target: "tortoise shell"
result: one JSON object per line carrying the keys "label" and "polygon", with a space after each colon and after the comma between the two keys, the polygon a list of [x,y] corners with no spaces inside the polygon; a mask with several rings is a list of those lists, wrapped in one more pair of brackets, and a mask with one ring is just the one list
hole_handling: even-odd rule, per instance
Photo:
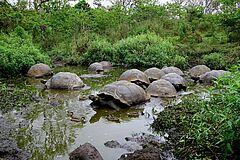
{"label": "tortoise shell", "polygon": [[144,71],[144,72],[148,77],[151,82],[159,79],[164,75],[166,74],[160,69],[155,67],[151,68],[150,68]]}
{"label": "tortoise shell", "polygon": [[48,89],[74,89],[83,88],[85,85],[81,79],[75,73],[65,72],[59,72],[51,77],[45,84]]}
{"label": "tortoise shell", "polygon": [[207,72],[211,71],[211,69],[205,65],[198,65],[194,67],[189,70],[189,74],[192,79],[197,80],[198,80],[201,75],[206,73]]}
{"label": "tortoise shell", "polygon": [[165,75],[160,79],[163,79],[168,81],[174,86],[177,91],[180,91],[181,89],[186,90],[186,84],[185,79],[181,76],[175,73],[169,73]]}
{"label": "tortoise shell", "polygon": [[167,97],[165,98],[171,97],[175,97],[177,96],[177,92],[173,85],[170,82],[163,79],[162,79],[154,81],[150,84],[146,91],[148,95],[150,95],[154,97]]}
{"label": "tortoise shell", "polygon": [[165,74],[171,73],[175,73],[181,76],[185,75],[184,74],[179,68],[171,66],[172,67],[165,67],[161,69]]}
{"label": "tortoise shell", "polygon": [[129,82],[125,80],[120,80],[122,81],[117,81],[107,85],[105,85],[103,89],[98,92],[100,93],[96,94],[103,100],[107,97],[110,97],[114,99],[119,101],[125,105],[130,106],[138,104],[146,101],[149,100],[149,97],[144,90],[144,89],[137,85],[133,83]]}
{"label": "tortoise shell", "polygon": [[128,70],[122,73],[119,79],[120,80],[126,80],[130,82],[134,83],[140,86],[145,89],[147,88],[147,87],[150,83],[150,82],[146,74],[143,72],[137,69],[131,69],[129,70]]}
{"label": "tortoise shell", "polygon": [[223,70],[211,70],[213,71],[206,72],[206,73],[201,75],[199,79],[200,82],[203,83],[212,83],[212,81],[217,80],[219,77],[225,75],[223,74],[231,73]]}
{"label": "tortoise shell", "polygon": [[104,71],[103,65],[101,63],[95,62],[96,63],[92,63],[89,67],[89,70],[96,72],[99,72]]}

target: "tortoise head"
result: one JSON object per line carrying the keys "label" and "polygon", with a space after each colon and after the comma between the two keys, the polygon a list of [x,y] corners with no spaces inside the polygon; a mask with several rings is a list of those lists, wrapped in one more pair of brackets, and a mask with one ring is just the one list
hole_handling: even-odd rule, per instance
{"label": "tortoise head", "polygon": [[95,95],[89,95],[89,97],[88,98],[94,102],[99,101],[100,97],[99,97]]}
{"label": "tortoise head", "polygon": [[46,84],[47,80],[43,79],[39,81],[43,84]]}
{"label": "tortoise head", "polygon": [[96,70],[97,74],[103,74],[104,72],[104,70]]}

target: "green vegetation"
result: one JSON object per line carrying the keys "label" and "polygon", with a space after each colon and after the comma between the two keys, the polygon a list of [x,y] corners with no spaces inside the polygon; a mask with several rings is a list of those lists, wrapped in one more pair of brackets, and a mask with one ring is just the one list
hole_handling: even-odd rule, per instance
{"label": "green vegetation", "polygon": [[147,34],[143,34],[129,37],[125,39],[120,40],[113,44],[104,39],[98,39],[92,42],[89,46],[86,52],[82,56],[78,58],[79,62],[86,63],[84,64],[92,63],[97,61],[108,60],[118,65],[122,64],[126,64],[130,66],[143,66],[147,67],[154,66],[160,67],[173,65],[181,67],[186,67],[187,61],[185,57],[178,55],[174,48],[173,43],[166,39],[164,39],[153,33],[149,33]]}
{"label": "green vegetation", "polygon": [[[158,6],[153,0],[131,1],[131,3],[123,3],[113,0],[114,4],[108,8],[103,7],[99,0],[95,1],[97,5],[94,9],[84,0],[80,0],[75,6],[71,6],[65,1],[48,0],[44,1],[34,1],[18,0],[14,5],[7,0],[2,0],[0,6],[0,77],[11,77],[25,74],[32,64],[41,62],[49,64],[59,61],[65,62],[70,65],[86,65],[98,61],[107,60],[116,65],[125,65],[133,67],[141,66],[150,67],[176,66],[185,69],[198,64],[205,64],[212,69],[227,69],[239,63],[240,57],[240,13],[238,0],[222,0],[208,1],[210,5],[205,6],[199,1],[189,1],[185,0],[181,3],[176,2]],[[208,157],[214,159],[233,158],[240,148],[237,142],[239,138],[239,101],[239,64],[230,76],[219,80],[212,89],[208,91],[210,95],[207,100],[203,101],[194,96],[186,99],[181,105],[169,108],[162,112],[159,117],[153,125],[156,130],[176,128],[178,133],[174,139],[179,159],[184,158],[197,158]],[[25,89],[12,87],[0,82],[0,106],[9,108],[26,105],[31,100],[30,93],[25,93]]]}
{"label": "green vegetation", "polygon": [[[239,9],[236,8],[236,1],[220,1],[209,7],[198,4],[191,5],[186,0],[186,5],[175,3],[171,3],[163,5],[157,5],[152,0],[140,1],[131,0],[134,5],[124,5],[128,3],[115,3],[109,8],[105,8],[98,3],[98,7],[94,8],[90,8],[89,4],[84,0],[80,0],[75,6],[71,6],[65,1],[50,1],[36,2],[32,3],[24,0],[20,0],[14,5],[5,0],[0,3],[0,21],[1,53],[4,58],[1,58],[0,76],[7,76],[7,72],[13,75],[26,73],[27,69],[34,63],[42,62],[46,63],[50,62],[49,56],[52,62],[59,61],[64,61],[71,65],[88,65],[93,62],[103,60],[107,60],[111,61],[115,64],[124,64],[130,66],[154,66],[161,67],[167,65],[173,65],[184,68],[197,64],[204,63],[214,69],[226,69],[237,63],[239,59],[239,37],[240,33],[239,20]],[[215,14],[211,14],[221,5],[222,11]]]}
{"label": "green vegetation", "polygon": [[204,64],[208,65],[208,67],[218,69],[224,69],[226,65],[225,63],[224,56],[218,53],[212,53],[208,55],[205,55],[203,56],[203,60]]}
{"label": "green vegetation", "polygon": [[9,110],[23,108],[21,107],[26,107],[34,100],[33,96],[35,96],[37,92],[37,90],[31,87],[28,87],[21,85],[16,84],[0,83],[0,109],[2,112],[6,112]]}
{"label": "green vegetation", "polygon": [[11,76],[15,76],[20,73],[26,73],[27,71],[32,65],[40,62],[49,63],[49,58],[47,55],[41,54],[40,50],[35,47],[32,43],[31,36],[28,35],[21,27],[17,27],[14,32],[10,33],[9,35],[5,34],[1,34],[0,39],[0,51],[1,55],[0,62],[0,76],[4,76],[6,77]]}
{"label": "green vegetation", "polygon": [[115,59],[119,59],[121,63],[125,63],[131,66],[152,66],[156,65],[157,66],[162,67],[165,65],[170,65],[171,61],[171,58],[175,56],[174,50],[174,46],[169,41],[165,40],[158,36],[153,34],[142,34],[144,35],[139,35],[134,37],[130,37],[126,39],[124,39],[120,41],[116,44],[116,50]]}
{"label": "green vegetation", "polygon": [[190,97],[185,97],[182,103],[177,106],[173,106],[168,108],[161,113],[153,124],[152,126],[156,131],[169,132],[172,128],[176,128],[176,130],[170,134],[170,138],[176,146],[176,154],[179,159],[185,159],[191,157],[192,159],[197,158],[224,159],[236,159],[240,151],[239,145],[240,135],[240,93],[239,95],[240,87],[240,65],[239,65],[232,68],[232,74],[223,77],[218,80],[213,87],[206,91],[207,95],[204,99],[200,98],[199,95],[193,95]]}

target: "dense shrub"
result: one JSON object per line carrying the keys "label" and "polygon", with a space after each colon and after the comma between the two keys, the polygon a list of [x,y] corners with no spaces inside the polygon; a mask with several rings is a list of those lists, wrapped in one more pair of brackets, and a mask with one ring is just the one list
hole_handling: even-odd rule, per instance
{"label": "dense shrub", "polygon": [[31,65],[42,62],[45,63],[49,63],[49,59],[47,55],[41,54],[40,50],[33,45],[32,43],[31,36],[28,35],[26,31],[24,31],[21,27],[17,27],[13,33],[10,33],[10,35],[2,34],[0,38],[0,51],[1,55],[0,62],[0,75],[3,76],[11,76],[19,74],[24,74],[29,69]]}
{"label": "dense shrub", "polygon": [[226,63],[227,67],[230,67],[235,64],[238,64],[240,60],[240,46],[235,47],[231,48],[230,48],[228,52],[228,53],[225,54]]}
{"label": "dense shrub", "polygon": [[131,37],[118,41],[113,45],[104,39],[98,39],[90,43],[86,53],[81,56],[82,62],[85,64],[89,64],[98,61],[107,60],[112,62],[116,64],[125,64],[131,66],[156,66],[161,67],[169,65],[175,65],[181,67],[185,67],[187,63],[186,58],[182,56],[177,55],[174,48],[173,44],[169,40],[163,39],[155,34],[144,34],[140,35]]}
{"label": "dense shrub", "polygon": [[47,53],[49,56],[53,61],[57,61],[68,60],[72,53],[71,43],[66,41],[65,42],[59,43],[55,46],[49,51],[47,51]]}
{"label": "dense shrub", "polygon": [[94,41],[89,45],[89,46],[86,53],[82,55],[83,63],[88,64],[95,62],[106,60],[109,61],[114,61],[113,57],[115,52],[113,47],[111,43],[104,39],[98,39]]}
{"label": "dense shrub", "polygon": [[176,53],[173,45],[170,41],[166,40],[163,39],[155,34],[144,34],[136,36],[127,38],[120,41],[113,45],[116,51],[114,55],[114,60],[119,63],[124,63],[131,66],[156,66],[161,67],[169,65],[172,65],[172,59],[174,59],[176,55]]}
{"label": "dense shrub", "polygon": [[208,55],[204,55],[203,57],[203,60],[204,64],[208,66],[212,69],[225,69],[226,65],[225,60],[223,55],[219,53],[212,53]]}
{"label": "dense shrub", "polygon": [[[220,15],[220,23],[226,30],[228,34],[229,41],[232,42],[239,42],[240,34],[240,10],[235,8],[237,1],[236,2],[233,0],[232,3],[232,9],[230,9],[227,7],[225,7],[229,9],[227,9],[221,14]],[[222,1],[225,3],[230,3],[226,1],[227,2]]]}
{"label": "dense shrub", "polygon": [[172,59],[172,63],[170,63],[174,66],[184,69],[188,66],[188,63],[187,58],[179,55],[177,55]]}

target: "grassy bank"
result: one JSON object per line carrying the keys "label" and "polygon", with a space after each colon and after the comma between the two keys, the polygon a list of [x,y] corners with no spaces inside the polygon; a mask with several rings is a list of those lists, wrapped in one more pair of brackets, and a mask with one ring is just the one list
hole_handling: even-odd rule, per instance
{"label": "grassy bank", "polygon": [[167,108],[161,113],[152,125],[153,128],[160,133],[168,132],[170,135],[169,139],[173,144],[176,154],[179,159],[201,159],[205,158],[210,159],[235,159],[239,158],[240,148],[239,144],[240,138],[240,72],[240,65],[239,65],[232,68],[232,74],[222,78],[215,82],[214,86],[207,90],[205,99],[199,97],[199,95],[192,95],[184,98],[181,104]]}

